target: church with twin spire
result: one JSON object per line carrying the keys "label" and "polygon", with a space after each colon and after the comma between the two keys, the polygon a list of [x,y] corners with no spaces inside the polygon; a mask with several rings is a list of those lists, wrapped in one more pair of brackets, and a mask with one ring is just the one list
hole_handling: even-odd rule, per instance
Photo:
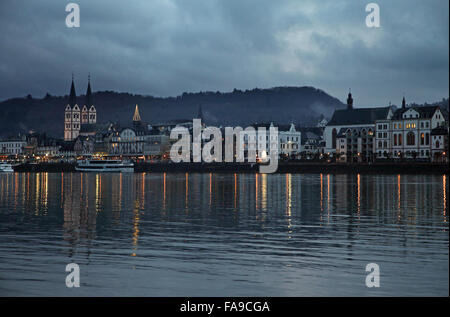
{"label": "church with twin spire", "polygon": [[72,80],[70,92],[68,102],[65,109],[64,130],[64,141],[73,141],[79,136],[80,132],[82,126],[88,124],[93,124],[97,123],[97,113],[96,109],[94,105],[90,81],[90,75],[88,78],[88,84],[85,98],[84,103],[81,109],[77,101],[73,76],[72,75]]}

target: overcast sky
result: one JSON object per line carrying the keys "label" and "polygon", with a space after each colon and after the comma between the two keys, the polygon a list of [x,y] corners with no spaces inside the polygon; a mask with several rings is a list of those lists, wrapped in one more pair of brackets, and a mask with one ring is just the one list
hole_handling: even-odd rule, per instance
{"label": "overcast sky", "polygon": [[[449,96],[449,0],[396,0],[376,1],[380,6],[381,28],[368,28],[365,24],[365,5],[371,1],[349,0],[276,0],[80,0],[76,1],[48,0],[30,1],[0,0],[0,100],[30,93],[35,97],[43,97],[47,91],[53,95],[68,94],[72,70],[75,75],[77,93],[85,93],[88,73],[91,72],[93,91],[110,90],[159,96],[175,96],[185,92],[264,88],[276,86],[315,86],[344,101],[350,86],[357,106],[382,106],[392,102],[398,105],[404,93],[408,102],[433,102]],[[80,4],[81,28],[67,28],[65,6],[69,2]]]}

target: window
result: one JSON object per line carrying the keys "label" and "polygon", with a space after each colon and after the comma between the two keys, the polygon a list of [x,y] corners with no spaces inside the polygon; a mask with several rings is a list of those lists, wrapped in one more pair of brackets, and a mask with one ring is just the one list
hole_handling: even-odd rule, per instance
{"label": "window", "polygon": [[398,145],[401,146],[402,144],[402,134],[399,134],[398,137]]}
{"label": "window", "polygon": [[397,129],[397,124],[395,122],[394,127],[394,129]]}
{"label": "window", "polygon": [[425,137],[424,133],[421,133],[420,138],[420,144],[423,145],[424,145],[425,141]]}
{"label": "window", "polygon": [[394,146],[397,146],[397,134],[394,134]]}
{"label": "window", "polygon": [[429,145],[429,133],[426,133],[425,138],[425,144],[428,145]]}
{"label": "window", "polygon": [[415,137],[414,133],[410,132],[407,135],[407,145],[412,146],[410,145],[415,145]]}

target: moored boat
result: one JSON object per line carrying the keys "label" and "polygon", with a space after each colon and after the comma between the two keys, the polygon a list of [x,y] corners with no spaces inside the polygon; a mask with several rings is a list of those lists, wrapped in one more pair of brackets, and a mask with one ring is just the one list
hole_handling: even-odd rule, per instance
{"label": "moored boat", "polygon": [[120,160],[83,160],[77,162],[77,166],[75,167],[76,171],[87,172],[134,172],[134,163]]}
{"label": "moored boat", "polygon": [[13,167],[12,169],[12,164],[4,162],[0,162],[0,172],[14,172]]}

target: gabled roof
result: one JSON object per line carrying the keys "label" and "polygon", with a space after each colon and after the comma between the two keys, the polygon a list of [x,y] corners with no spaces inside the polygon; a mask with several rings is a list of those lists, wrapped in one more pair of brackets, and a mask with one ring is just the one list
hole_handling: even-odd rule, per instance
{"label": "gabled roof", "polygon": [[70,92],[68,104],[71,106],[74,106],[76,103],[76,95],[74,83],[73,78],[72,76],[72,80]]}
{"label": "gabled roof", "polygon": [[109,130],[110,124],[91,123],[86,123],[88,124],[82,124],[80,128],[80,133],[93,133],[105,131]]}
{"label": "gabled roof", "polygon": [[376,108],[367,108],[345,109],[335,110],[332,119],[328,122],[327,126],[340,125],[346,125],[369,124],[373,124],[377,120],[387,119],[389,113],[390,107],[378,107]]}
{"label": "gabled roof", "polygon": [[[271,126],[278,129],[278,131],[280,131],[289,132],[292,124],[278,124],[270,122],[264,122],[262,123],[256,123],[251,125],[256,131],[259,127],[264,128],[266,128],[266,130],[269,130]],[[294,123],[295,132],[297,132],[299,131],[295,125]]]}
{"label": "gabled roof", "polygon": [[393,115],[392,119],[394,120],[398,120],[403,119],[403,114],[407,111],[412,109],[418,112],[420,116],[420,118],[430,118],[433,116],[437,109],[440,109],[444,116],[444,117],[447,115],[446,110],[438,106],[416,106],[414,107],[402,108],[397,110]]}
{"label": "gabled roof", "polygon": [[90,81],[90,77],[89,75],[88,81],[88,85],[86,93],[85,101],[85,105],[89,106],[93,105],[93,100],[91,88]]}

